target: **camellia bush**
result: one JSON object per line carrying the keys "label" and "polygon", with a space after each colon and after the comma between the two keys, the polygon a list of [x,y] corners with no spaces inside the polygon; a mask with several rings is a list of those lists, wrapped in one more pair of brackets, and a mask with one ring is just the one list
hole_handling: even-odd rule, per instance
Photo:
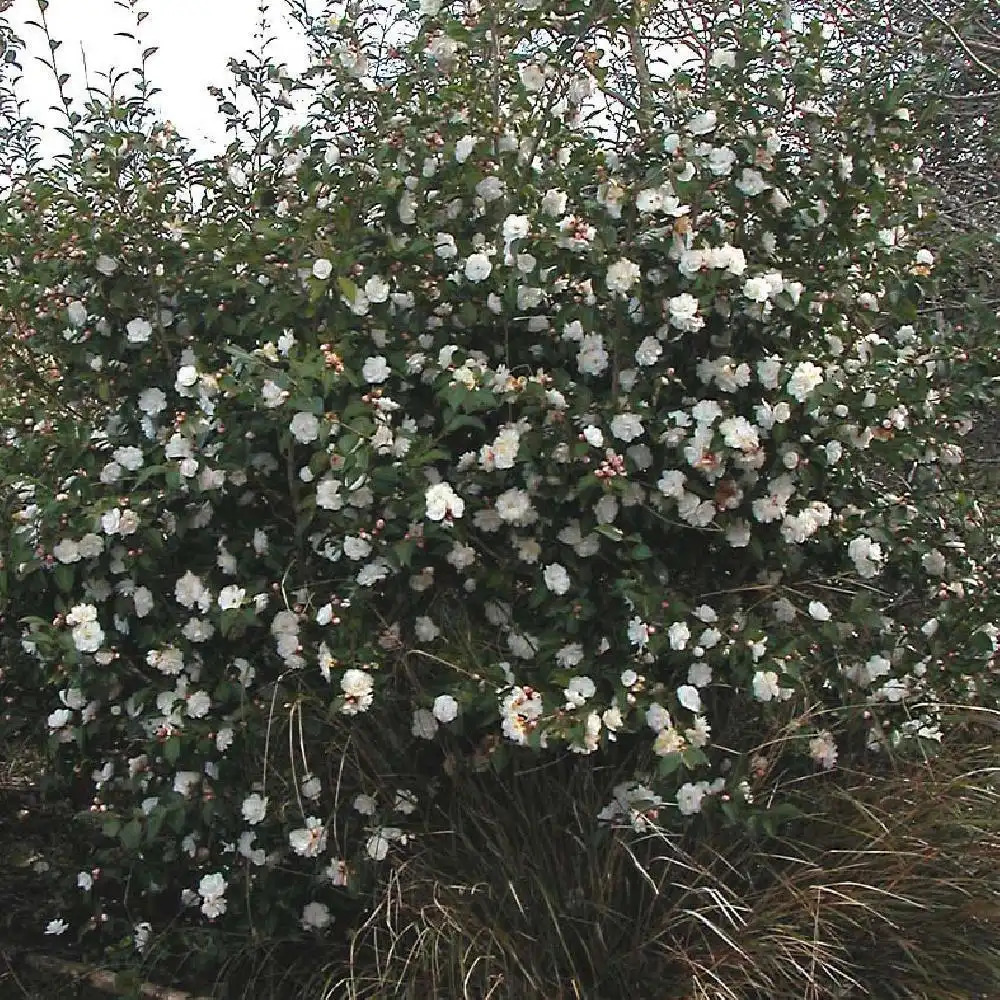
{"label": "camellia bush", "polygon": [[[144,50],[133,93],[98,92],[81,112],[66,99],[68,155],[45,167],[27,139],[0,206],[6,683],[39,703],[54,761],[77,780],[80,811],[92,816],[114,863],[67,874],[49,932],[128,934],[140,951],[167,929],[323,933],[426,833],[422,818],[444,772],[564,753],[604,757],[622,745],[643,748],[650,766],[611,790],[594,826],[686,832],[709,820],[767,829],[783,815],[773,778],[876,763],[892,753],[931,754],[954,713],[994,698],[997,630],[986,526],[974,501],[920,502],[961,473],[964,403],[948,386],[968,360],[920,306],[935,289],[936,250],[921,237],[931,206],[920,179],[918,112],[904,86],[831,92],[822,31],[791,30],[766,3],[724,18],[666,74],[634,43],[632,86],[607,64],[636,40],[637,8],[579,0],[421,2],[379,36],[367,14],[302,20],[315,61],[300,81],[263,56],[233,66],[238,86],[217,96],[234,138],[223,156],[202,159],[154,112]],[[305,124],[285,125],[294,98],[309,103]],[[357,747],[382,748],[384,771],[367,765]]]}

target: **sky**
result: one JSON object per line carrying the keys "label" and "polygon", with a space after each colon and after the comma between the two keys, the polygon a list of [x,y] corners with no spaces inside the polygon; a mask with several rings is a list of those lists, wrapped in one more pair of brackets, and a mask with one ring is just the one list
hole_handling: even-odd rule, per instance
{"label": "sky", "polygon": [[[164,116],[203,153],[225,146],[224,120],[216,113],[216,101],[205,89],[210,85],[224,86],[231,82],[225,65],[230,57],[241,57],[253,45],[259,19],[258,0],[141,0],[141,6],[150,12],[140,28],[141,47],[160,46],[146,68],[152,82],[163,90],[156,98]],[[97,71],[129,69],[138,63],[139,46],[114,34],[120,31],[136,32],[134,16],[117,6],[114,0],[51,0],[47,16],[52,34],[63,43],[56,54],[59,71],[72,74],[67,87],[76,98],[84,95],[83,51],[91,82],[101,84]],[[22,60],[25,76],[23,84],[32,118],[50,125],[60,123],[59,116],[47,109],[58,100],[52,72],[29,56]],[[271,0],[273,32],[279,38],[272,50],[273,58],[287,63],[294,76],[305,66],[305,45],[300,33],[287,21],[281,0]],[[43,54],[46,43],[40,31],[24,24],[27,20],[38,20],[37,0],[16,0],[6,16],[27,44],[29,53]],[[50,153],[59,147],[58,135],[47,141],[43,150]]]}

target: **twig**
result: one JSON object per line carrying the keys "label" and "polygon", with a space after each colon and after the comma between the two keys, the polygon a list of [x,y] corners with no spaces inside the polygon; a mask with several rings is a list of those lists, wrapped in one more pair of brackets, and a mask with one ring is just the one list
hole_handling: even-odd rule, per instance
{"label": "twig", "polygon": [[[115,973],[45,954],[28,952],[20,955],[26,964],[37,971],[71,977],[88,985],[99,991],[119,996],[121,985]],[[211,998],[147,982],[137,983],[138,995],[147,1000],[209,1000]]]}

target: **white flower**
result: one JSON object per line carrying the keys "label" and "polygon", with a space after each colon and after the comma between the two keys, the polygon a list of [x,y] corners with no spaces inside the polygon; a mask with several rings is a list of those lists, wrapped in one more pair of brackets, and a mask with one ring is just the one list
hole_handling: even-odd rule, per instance
{"label": "white flower", "polygon": [[637,364],[643,367],[649,366],[655,364],[662,354],[663,348],[657,339],[651,336],[646,336],[639,345],[634,353],[634,357]]}
{"label": "white flower", "polygon": [[540,91],[544,87],[545,79],[545,74],[543,68],[534,63],[529,63],[520,69],[520,79],[525,89],[530,93],[535,93]]}
{"label": "white flower", "polygon": [[315,261],[312,268],[312,274],[316,279],[324,281],[328,279],[332,273],[333,267],[331,262],[325,258],[320,258]]}
{"label": "white flower", "polygon": [[76,649],[81,652],[96,652],[104,642],[105,635],[99,624],[95,621],[86,621],[73,628],[71,635]]}
{"label": "white flower", "polygon": [[541,204],[541,210],[547,215],[554,217],[560,217],[564,215],[567,207],[567,196],[565,192],[557,189],[548,189],[542,199]]}
{"label": "white flower", "polygon": [[442,724],[448,724],[458,717],[459,705],[456,699],[452,695],[444,694],[435,698],[432,708],[432,712],[435,719]]}
{"label": "white flower", "polygon": [[690,630],[686,623],[682,622],[673,622],[668,630],[668,639],[672,650],[681,650],[685,649],[690,639]]}
{"label": "white flower", "polygon": [[70,710],[66,708],[54,710],[47,718],[47,725],[51,732],[64,727],[71,720],[72,714]]}
{"label": "white flower", "polygon": [[515,215],[511,214],[506,217],[502,226],[502,235],[505,243],[509,243],[527,237],[530,231],[530,223],[528,217],[524,215]]}
{"label": "white flower", "polygon": [[139,344],[146,343],[150,338],[152,334],[152,325],[146,320],[140,317],[136,317],[129,322],[126,327],[127,337],[128,344]]}
{"label": "white flower", "polygon": [[361,793],[356,796],[351,806],[361,815],[366,816],[370,816],[374,815],[376,808],[376,802],[373,796]]}
{"label": "white flower", "polygon": [[690,133],[694,135],[704,135],[714,130],[717,124],[717,114],[713,109],[698,115],[688,122],[687,128]]}
{"label": "white flower", "polygon": [[643,434],[642,418],[638,415],[633,413],[621,413],[614,416],[610,422],[610,430],[615,437],[626,442],[631,442]]}
{"label": "white flower", "polygon": [[696,662],[689,667],[688,674],[688,683],[698,688],[706,687],[711,683],[713,674],[710,666],[704,662]]}
{"label": "white flower", "polygon": [[807,610],[810,616],[815,620],[823,622],[830,620],[831,613],[824,603],[817,601],[813,601],[809,603]]}
{"label": "white flower", "polygon": [[774,700],[780,700],[782,691],[777,673],[773,671],[756,671],[752,680],[753,695],[758,701],[767,702]]}
{"label": "white flower", "polygon": [[710,67],[718,70],[731,68],[735,67],[736,58],[735,54],[732,50],[722,49],[715,49],[712,53],[709,60]]}
{"label": "white flower", "polygon": [[387,302],[391,289],[390,283],[379,275],[374,275],[366,280],[364,287],[364,294],[370,302],[377,303]]}
{"label": "white flower", "polygon": [[766,303],[770,297],[772,289],[770,284],[764,277],[756,276],[748,279],[744,282],[743,289],[744,296],[752,302],[759,304]]}
{"label": "white flower", "polygon": [[319,420],[314,414],[303,411],[295,414],[289,425],[289,429],[295,439],[304,444],[317,440],[319,433]]}
{"label": "white flower", "polygon": [[809,741],[809,753],[813,760],[827,770],[831,769],[835,766],[838,756],[837,746],[832,734],[825,731]]}
{"label": "white flower", "polygon": [[483,281],[488,278],[492,271],[492,265],[488,257],[483,253],[474,253],[469,256],[466,261],[464,271],[466,278],[470,281],[477,283]]}
{"label": "white flower", "polygon": [[684,332],[696,332],[702,328],[705,320],[698,314],[699,306],[698,299],[688,293],[683,293],[668,300],[668,311],[670,323]]}
{"label": "white flower", "polygon": [[570,588],[571,583],[569,575],[565,567],[558,563],[554,563],[546,566],[543,572],[543,577],[546,587],[555,594],[560,595],[567,593]]}
{"label": "white flower", "polygon": [[138,405],[140,410],[149,415],[153,416],[165,409],[167,401],[165,393],[159,388],[153,387],[142,391],[138,398]]}
{"label": "white flower", "polygon": [[198,892],[204,899],[215,899],[223,895],[227,888],[227,883],[224,877],[221,873],[214,873],[202,877],[199,883]]}
{"label": "white flower", "polygon": [[379,384],[385,382],[389,377],[391,373],[391,369],[385,357],[381,355],[367,357],[362,367],[362,377],[368,382],[374,384]]}
{"label": "white flower", "polygon": [[188,697],[186,709],[188,715],[193,718],[203,718],[208,714],[211,708],[211,698],[205,691],[197,691]]}
{"label": "white flower", "polygon": [[57,936],[61,935],[69,928],[69,924],[59,917],[48,921],[44,934],[49,935],[53,935]]}
{"label": "white flower", "polygon": [[288,836],[289,844],[296,854],[303,857],[316,857],[325,849],[327,837],[326,829],[321,820],[316,817],[307,817],[305,827],[291,831]]}
{"label": "white flower", "polygon": [[693,783],[687,782],[678,788],[677,795],[677,806],[680,813],[686,816],[700,813],[707,788],[704,782]]}
{"label": "white flower", "polygon": [[175,582],[175,599],[183,606],[190,609],[196,604],[200,604],[205,593],[205,588],[200,578],[189,570]]}
{"label": "white flower", "polygon": [[582,675],[571,678],[564,692],[566,699],[566,705],[567,709],[579,708],[596,694],[596,685],[590,677]]}
{"label": "white flower", "polygon": [[608,289],[611,293],[624,294],[641,278],[641,271],[638,265],[626,258],[621,258],[608,268],[606,279]]}
{"label": "white flower", "polygon": [[531,503],[529,495],[523,490],[515,487],[504,492],[496,499],[495,510],[501,521],[520,526],[526,526],[537,519],[537,513]]}
{"label": "white flower", "polygon": [[581,374],[590,375],[601,375],[609,365],[610,357],[604,346],[603,336],[598,333],[585,335],[581,338],[580,345],[576,360],[578,368]]}
{"label": "white flower", "polygon": [[690,684],[678,687],[676,692],[678,700],[682,707],[694,713],[701,712],[702,705],[698,688]]}
{"label": "white flower", "polygon": [[329,908],[324,903],[315,901],[304,904],[301,920],[301,924],[304,929],[323,929],[330,925],[332,918]]}
{"label": "white flower", "polygon": [[769,189],[771,185],[765,181],[761,173],[756,170],[749,168],[744,168],[740,179],[736,181],[736,186],[742,193],[748,197],[754,197]]}
{"label": "white flower", "polygon": [[425,515],[427,519],[434,521],[441,521],[447,518],[456,519],[462,517],[465,505],[464,500],[456,494],[448,482],[441,482],[430,485],[425,492]]}
{"label": "white flower", "polygon": [[341,688],[345,697],[345,702],[341,709],[342,714],[353,715],[366,711],[372,705],[374,694],[374,681],[372,675],[358,668],[348,668],[341,679]]}
{"label": "white flower", "polygon": [[61,563],[68,564],[76,562],[81,559],[81,553],[78,545],[76,541],[69,539],[64,539],[55,546],[52,551],[52,555]]}
{"label": "white flower", "polygon": [[230,610],[238,608],[241,606],[246,596],[246,589],[235,585],[228,585],[221,590],[218,596],[218,601],[219,607],[223,610]]}
{"label": "white flower", "polygon": [[253,793],[243,800],[241,811],[244,819],[249,825],[255,825],[261,822],[265,819],[268,800],[257,793]]}
{"label": "white flower", "polygon": [[455,158],[458,163],[464,163],[473,151],[477,141],[476,137],[470,135],[466,135],[457,141],[455,149]]}
{"label": "white flower", "polygon": [[107,255],[102,254],[97,257],[95,264],[96,269],[104,276],[109,276],[114,273],[118,266],[117,261]]}
{"label": "white flower", "polygon": [[390,844],[393,840],[402,840],[402,831],[395,827],[381,827],[369,838],[366,844],[366,854],[375,861],[383,861],[387,855]]}
{"label": "white flower", "polygon": [[341,482],[327,475],[317,483],[316,492],[316,503],[318,507],[330,510],[340,510],[344,503],[344,497],[339,493]]}
{"label": "white flower", "polygon": [[723,435],[726,445],[732,448],[743,451],[755,451],[759,446],[759,437],[757,428],[742,416],[736,416],[722,421],[719,425],[719,430]]}
{"label": "white flower", "polygon": [[804,361],[797,364],[786,385],[786,391],[794,398],[801,403],[824,381],[822,368],[810,362]]}
{"label": "white flower", "polygon": [[411,726],[411,732],[415,737],[426,740],[433,739],[439,727],[439,723],[433,712],[423,708],[419,708],[414,711]]}

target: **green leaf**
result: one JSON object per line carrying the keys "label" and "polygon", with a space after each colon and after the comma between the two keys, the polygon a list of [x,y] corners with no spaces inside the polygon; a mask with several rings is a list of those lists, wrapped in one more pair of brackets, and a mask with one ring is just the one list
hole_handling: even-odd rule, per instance
{"label": "green leaf", "polygon": [[142,839],[142,824],[137,820],[132,820],[121,829],[119,837],[121,842],[126,849],[131,850],[137,849]]}
{"label": "green leaf", "polygon": [[616,543],[620,543],[624,537],[624,532],[620,529],[612,525],[604,524],[599,524],[594,529],[595,532],[607,538]]}
{"label": "green leaf", "polygon": [[166,741],[163,748],[163,755],[166,762],[172,765],[176,763],[179,757],[181,746],[179,737],[175,736],[171,736]]}

